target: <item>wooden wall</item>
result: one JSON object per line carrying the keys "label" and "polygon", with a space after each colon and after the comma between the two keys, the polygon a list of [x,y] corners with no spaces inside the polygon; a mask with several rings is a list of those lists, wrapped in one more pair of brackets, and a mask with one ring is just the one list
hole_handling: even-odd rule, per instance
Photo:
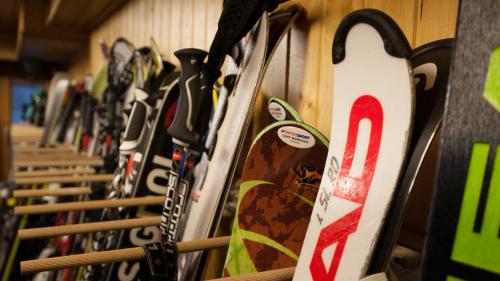
{"label": "wooden wall", "polygon": [[[362,8],[376,8],[388,13],[400,25],[412,46],[416,47],[431,41],[454,36],[458,0],[299,0],[305,9],[306,14],[287,40],[289,44],[287,52],[289,70],[285,69],[286,60],[279,60],[270,70],[269,76],[284,77],[282,72],[289,71],[289,84],[285,97],[299,110],[305,121],[329,136],[331,112],[331,93],[333,85],[333,66],[331,62],[331,46],[334,33],[341,19],[351,11]],[[103,60],[98,43],[101,39],[110,44],[119,36],[124,36],[138,46],[148,45],[150,35],[157,41],[165,57],[175,63],[174,50],[185,47],[208,48],[216,30],[218,18],[222,8],[222,0],[135,0],[128,3],[91,33],[88,48],[75,61],[70,71],[76,78],[80,78],[88,72],[96,73],[103,64]],[[272,93],[279,96],[283,93]]]}

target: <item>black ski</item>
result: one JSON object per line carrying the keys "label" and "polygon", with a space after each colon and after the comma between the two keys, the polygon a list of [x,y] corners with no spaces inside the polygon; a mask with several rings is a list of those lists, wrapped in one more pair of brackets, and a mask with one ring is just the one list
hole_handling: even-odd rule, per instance
{"label": "black ski", "polygon": [[447,106],[442,128],[438,166],[438,170],[422,271],[422,280],[500,280],[500,241],[499,237],[500,221],[500,143],[500,89],[499,85],[500,77],[500,2],[493,0],[478,1],[470,0],[462,0],[460,5],[455,48],[451,69],[446,106]]}

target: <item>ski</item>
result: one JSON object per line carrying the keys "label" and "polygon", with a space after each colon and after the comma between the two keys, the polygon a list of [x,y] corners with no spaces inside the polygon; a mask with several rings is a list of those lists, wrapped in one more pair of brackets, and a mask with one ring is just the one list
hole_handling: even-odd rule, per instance
{"label": "ski", "polygon": [[344,18],[337,29],[333,42],[332,55],[335,66],[334,74],[336,82],[334,86],[331,143],[326,162],[325,171],[326,176],[323,177],[293,280],[359,280],[366,275],[376,242],[397,185],[410,141],[414,102],[414,91],[408,58],[411,50],[402,32],[392,19],[380,11],[369,9],[364,9],[353,12]]}
{"label": "ski", "polygon": [[390,260],[393,248],[396,242],[405,214],[406,206],[413,189],[416,179],[432,141],[435,137],[443,117],[453,41],[452,39],[445,39],[426,44],[414,50],[410,58],[415,82],[416,100],[415,121],[413,127],[412,139],[409,150],[409,156],[403,176],[395,195],[388,219],[381,234],[377,249],[373,258],[373,263],[370,270],[371,273],[385,272]]}
{"label": "ski", "polygon": [[[293,6],[281,13],[277,12],[271,15],[267,12],[263,13],[258,24],[254,28],[246,46],[246,50],[241,71],[235,87],[227,102],[227,109],[224,119],[218,132],[218,139],[225,139],[216,143],[213,152],[207,171],[206,177],[200,191],[195,198],[191,198],[190,208],[186,213],[185,226],[180,241],[190,241],[212,237],[215,233],[232,180],[235,164],[241,151],[239,151],[249,125],[251,114],[258,90],[268,63],[272,57],[274,50],[284,36],[290,29],[293,23],[298,16],[300,8]],[[207,256],[201,257],[200,253],[179,254],[179,280],[188,280],[192,278],[201,278],[203,269],[197,265],[203,263]],[[274,17],[271,26],[269,17]]]}
{"label": "ski", "polygon": [[[172,164],[171,156],[173,147],[172,139],[166,132],[175,115],[179,90],[176,80],[178,73],[171,73],[163,81],[167,87],[163,89],[157,88],[152,95],[157,95],[162,98],[156,102],[150,115],[146,116],[146,126],[137,145],[137,149],[130,157],[126,174],[126,185],[131,185],[131,190],[123,194],[124,197],[140,197],[148,195],[154,195],[165,194],[168,185],[167,176]],[[157,240],[159,236],[159,226],[150,226],[136,229],[110,232],[106,240],[113,242],[105,247],[108,249],[141,246]],[[139,261],[135,262],[123,262],[111,265],[106,274],[107,280],[137,280],[140,267]],[[121,211],[117,218],[133,218],[161,214],[161,209],[157,206],[130,208]],[[172,71],[171,65],[169,64],[168,72]]]}
{"label": "ski", "polygon": [[445,115],[441,132],[436,181],[422,267],[422,280],[500,280],[500,245],[499,234],[500,212],[499,206],[500,178],[500,135],[498,129],[500,125],[499,81],[500,53],[500,20],[498,16],[500,5],[499,1],[480,1],[462,0],[460,4],[457,28],[457,34],[449,81]]}
{"label": "ski", "polygon": [[326,138],[313,128],[301,122],[288,121],[278,121],[268,126],[257,135],[252,144],[244,165],[232,233],[225,264],[224,276],[235,276],[286,267],[295,266],[303,241],[319,187],[328,150],[328,142]]}

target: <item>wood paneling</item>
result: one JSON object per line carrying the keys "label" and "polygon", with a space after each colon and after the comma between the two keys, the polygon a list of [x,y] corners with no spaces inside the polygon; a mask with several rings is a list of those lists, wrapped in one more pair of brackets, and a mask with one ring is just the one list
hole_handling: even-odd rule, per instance
{"label": "wood paneling", "polygon": [[92,32],[90,40],[90,71],[96,74],[104,62],[97,42],[102,39],[110,45],[119,36],[123,36],[132,42],[137,48],[149,44],[149,38],[153,36],[166,59],[175,63],[177,62],[173,54],[174,51],[181,48],[192,47],[207,49],[217,29],[217,21],[222,9],[222,0],[136,0],[128,3]]}
{"label": "wood paneling", "polygon": [[441,0],[437,1],[431,0],[420,0],[422,3],[421,13],[417,15],[416,28],[416,38],[415,45],[419,46],[435,40],[454,37],[456,21],[458,10],[458,0]]}
{"label": "wood paneling", "polygon": [[[415,47],[442,38],[453,37],[455,28],[458,0],[338,0],[334,1],[324,0],[298,0],[306,12],[286,39],[288,43],[283,52],[278,52],[278,61],[273,64],[269,72],[269,77],[282,77],[288,81],[288,86],[280,82],[278,89],[274,84],[271,94],[286,97],[290,103],[298,109],[305,121],[315,126],[328,137],[330,131],[332,101],[331,92],[333,85],[333,66],[331,62],[331,46],[334,33],[342,18],[351,11],[365,7],[379,9],[390,15],[401,27],[411,45]],[[165,58],[177,64],[173,52],[178,49],[187,47],[208,48],[217,28],[217,21],[222,8],[222,0],[137,0],[129,2],[91,33],[89,50],[90,62],[89,66],[91,73],[96,73],[103,64],[103,59],[97,42],[102,39],[111,44],[119,35],[127,38],[137,46],[148,45],[150,35],[157,41]],[[83,70],[82,63],[74,65]],[[288,74],[278,73],[288,70]],[[282,53],[289,57],[284,59]],[[85,70],[76,73],[86,73]]]}
{"label": "wood paneling", "polygon": [[75,59],[72,63],[72,67],[69,69],[69,73],[72,78],[80,80],[84,78],[86,75],[90,73],[90,72],[89,50],[87,46],[77,55]]}

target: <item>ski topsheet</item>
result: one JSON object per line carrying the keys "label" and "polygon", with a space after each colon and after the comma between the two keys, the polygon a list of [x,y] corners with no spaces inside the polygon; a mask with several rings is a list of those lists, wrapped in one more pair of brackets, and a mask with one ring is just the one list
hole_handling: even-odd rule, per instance
{"label": "ski topsheet", "polygon": [[411,132],[414,102],[413,84],[408,60],[410,48],[403,34],[392,19],[379,11],[366,9],[353,12],[342,21],[335,35],[333,46],[333,55],[335,82],[334,87],[331,141],[323,177],[293,280],[359,280],[365,275],[379,231],[384,221],[386,212],[397,184],[402,166],[404,162]]}
{"label": "ski topsheet", "polygon": [[[244,60],[248,59],[240,75],[234,91],[235,95],[229,97],[226,115],[218,132],[219,140],[224,137],[224,142],[219,141],[215,147],[213,155],[208,168],[204,184],[201,188],[200,197],[195,200],[190,199],[192,203],[185,215],[186,219],[184,231],[182,235],[181,241],[190,241],[209,237],[211,227],[217,211],[218,206],[224,191],[226,181],[232,161],[240,135],[241,128],[245,122],[246,113],[252,102],[254,89],[259,82],[259,77],[265,57],[265,53],[267,41],[268,18],[266,13],[261,19],[257,31],[257,35],[250,38],[250,45],[249,49],[253,49],[252,53],[246,53]],[[179,256],[179,280],[184,280],[185,276],[191,272],[195,271],[196,260],[200,254],[198,253],[186,253]],[[228,152],[222,149],[221,144],[226,144],[229,148]],[[234,99],[238,96],[238,100]]]}
{"label": "ski topsheet", "polygon": [[409,158],[397,192],[394,198],[392,207],[385,226],[380,236],[380,240],[370,271],[374,273],[386,271],[395,244],[406,213],[406,207],[416,179],[432,141],[435,137],[443,116],[453,42],[452,38],[429,43],[414,50],[410,59],[412,64],[415,84],[416,96],[415,122],[413,127],[412,140],[409,150]]}
{"label": "ski topsheet", "polygon": [[234,276],[292,266],[296,265],[323,172],[324,165],[328,148],[328,140],[312,127],[296,121],[278,121],[268,126],[258,134],[253,142],[245,162],[239,193],[235,219],[233,225],[231,239],[225,264],[224,275],[229,276]]}
{"label": "ski topsheet", "polygon": [[[214,234],[231,181],[236,161],[239,155],[238,149],[242,143],[249,124],[255,99],[267,65],[276,47],[287,32],[298,15],[298,8],[291,9],[282,17],[278,17],[281,21],[274,21],[274,25],[271,25],[268,13],[264,13],[255,28],[246,48],[246,53],[244,58],[243,67],[232,95],[228,99],[227,111],[218,134],[218,141],[216,145],[209,165],[204,183],[196,199],[192,201],[190,207],[185,216],[185,226],[181,241],[188,241],[208,238]],[[179,255],[179,280],[184,280],[188,274],[194,274],[200,253],[195,252]]]}
{"label": "ski topsheet", "polygon": [[441,135],[436,184],[433,196],[433,204],[428,228],[422,272],[422,280],[500,280],[500,241],[499,237],[500,221],[500,89],[499,85],[500,77],[500,1],[484,1],[462,0],[460,6],[455,47],[449,81],[445,115]]}
{"label": "ski topsheet", "polygon": [[52,79],[49,89],[47,101],[45,118],[44,123],[44,129],[41,141],[40,142],[40,146],[45,146],[49,145],[50,140],[54,131],[57,121],[59,117],[59,113],[61,109],[64,95],[69,84],[68,76],[64,73],[56,73]]}

